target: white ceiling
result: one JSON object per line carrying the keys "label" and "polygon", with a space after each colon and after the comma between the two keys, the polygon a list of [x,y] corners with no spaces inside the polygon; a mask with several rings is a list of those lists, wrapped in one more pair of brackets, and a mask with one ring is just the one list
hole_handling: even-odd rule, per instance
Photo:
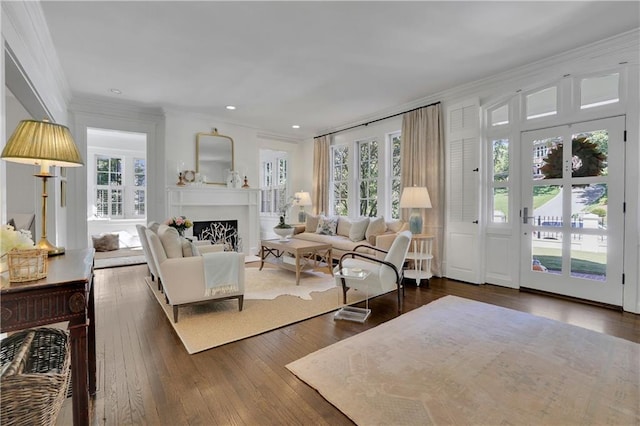
{"label": "white ceiling", "polygon": [[[461,84],[469,82],[640,27],[640,2],[483,2],[333,2],[93,1],[77,2],[43,1],[42,6],[61,63],[73,95],[113,98],[147,106],[198,112],[283,135],[305,138],[398,107]],[[226,111],[225,105],[237,105],[237,111]],[[120,96],[110,92],[111,87],[123,91]],[[294,123],[302,126],[298,131],[291,128]]]}

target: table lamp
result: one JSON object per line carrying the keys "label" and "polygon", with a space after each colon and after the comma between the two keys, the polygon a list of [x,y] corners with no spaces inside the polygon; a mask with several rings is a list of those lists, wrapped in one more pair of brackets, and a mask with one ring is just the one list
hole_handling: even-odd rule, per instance
{"label": "table lamp", "polygon": [[411,234],[422,234],[423,223],[421,213],[419,209],[432,207],[428,191],[426,187],[420,187],[415,186],[404,188],[401,196],[400,205],[401,208],[412,208],[409,222]]}
{"label": "table lamp", "polygon": [[42,203],[41,209],[42,213],[41,238],[35,247],[48,250],[49,256],[61,254],[65,251],[63,247],[56,247],[47,240],[47,229],[46,225],[47,211],[47,179],[56,177],[49,172],[50,166],[67,167],[76,167],[83,166],[82,158],[68,128],[62,125],[50,122],[46,120],[41,121],[31,120],[23,120],[18,125],[2,151],[1,158],[7,161],[25,164],[40,165],[40,172],[34,176],[41,178],[43,182]]}
{"label": "table lamp", "polygon": [[294,197],[296,201],[296,203],[300,208],[298,215],[298,223],[304,223],[306,220],[306,216],[305,207],[310,205],[311,207],[312,203],[309,192],[301,191],[295,193]]}

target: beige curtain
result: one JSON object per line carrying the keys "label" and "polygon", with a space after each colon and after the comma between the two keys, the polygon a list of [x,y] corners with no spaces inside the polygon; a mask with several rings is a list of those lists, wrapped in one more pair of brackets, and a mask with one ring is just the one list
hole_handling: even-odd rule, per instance
{"label": "beige curtain", "polygon": [[325,213],[329,213],[329,174],[331,169],[330,164],[330,136],[323,136],[314,139],[313,177],[312,201],[313,203],[312,210],[314,214]]}
{"label": "beige curtain", "polygon": [[[402,186],[427,186],[432,205],[432,209],[423,209],[423,233],[434,236],[432,252],[433,256],[432,265],[432,273],[437,276],[442,276],[442,265],[444,234],[445,159],[443,122],[440,104],[436,104],[403,114],[401,151],[402,165]],[[409,209],[401,209],[402,218],[407,221],[410,213]]]}

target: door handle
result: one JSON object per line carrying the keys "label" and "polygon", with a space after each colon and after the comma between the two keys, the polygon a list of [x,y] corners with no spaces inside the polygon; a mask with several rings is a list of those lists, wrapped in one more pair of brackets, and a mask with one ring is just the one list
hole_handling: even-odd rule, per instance
{"label": "door handle", "polygon": [[528,207],[524,207],[523,209],[522,216],[523,224],[528,224],[528,220],[531,219],[535,219],[535,216],[528,216],[529,212],[527,211],[529,210]]}

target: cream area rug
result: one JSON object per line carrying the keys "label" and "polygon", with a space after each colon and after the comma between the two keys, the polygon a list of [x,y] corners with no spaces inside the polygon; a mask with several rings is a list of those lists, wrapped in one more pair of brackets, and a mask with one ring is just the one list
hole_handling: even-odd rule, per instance
{"label": "cream area rug", "polygon": [[[329,274],[322,272],[306,272],[302,274],[299,287],[295,285],[295,273],[279,269],[267,268],[260,271],[256,268],[245,268],[245,297],[243,311],[238,311],[238,299],[190,305],[179,308],[178,324],[173,322],[173,315],[171,306],[165,303],[164,295],[157,290],[157,284],[147,277],[146,282],[166,314],[189,354],[195,353],[221,345],[252,336],[335,310],[342,306],[342,289],[335,286],[335,279]],[[365,295],[349,290],[347,302],[351,304],[365,299]]]}
{"label": "cream area rug", "polygon": [[447,296],[374,328],[320,350],[286,366],[356,423],[362,425],[526,425],[640,425],[640,345],[635,343],[563,323],[504,308],[452,296]]}

